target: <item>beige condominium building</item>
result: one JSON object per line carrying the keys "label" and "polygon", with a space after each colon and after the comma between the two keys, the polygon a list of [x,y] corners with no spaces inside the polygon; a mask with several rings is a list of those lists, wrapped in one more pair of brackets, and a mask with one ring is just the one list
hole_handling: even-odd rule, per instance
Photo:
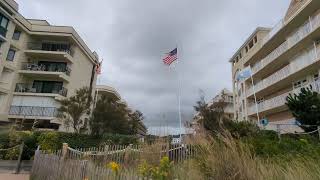
{"label": "beige condominium building", "polygon": [[72,27],[51,25],[45,20],[41,20],[27,19],[18,12],[18,4],[12,0],[0,0],[0,38],[1,44],[0,53],[0,123],[10,123],[14,122],[22,124],[24,129],[29,129],[35,126],[40,129],[45,129],[64,130],[60,120],[56,118],[57,114],[57,108],[60,106],[58,100],[74,95],[76,90],[83,87],[95,88],[96,80],[96,66],[99,60],[98,55],[90,50],[82,39]]}
{"label": "beige condominium building", "polygon": [[225,87],[224,89],[220,91],[220,93],[215,96],[208,104],[209,107],[213,107],[218,106],[223,107],[224,113],[225,116],[230,119],[233,120],[234,116],[234,110],[233,97],[233,93],[227,89]]}
{"label": "beige condominium building", "polygon": [[[227,89],[225,88],[218,93],[207,105],[208,107],[213,109],[217,107],[222,108],[223,108],[224,113],[223,111],[225,117],[231,120],[234,120],[234,106],[233,101],[234,103],[233,93]],[[202,118],[199,112],[193,117],[193,120],[190,125],[190,132],[192,133],[196,133],[201,131],[201,126],[199,122],[201,119]]]}
{"label": "beige condominium building", "polygon": [[[259,114],[260,119],[266,118],[275,124],[280,123],[285,124],[295,120],[286,105],[286,98],[289,93],[299,92],[300,88],[306,86],[313,85],[314,90],[318,90],[320,63],[320,4],[320,0],[292,0],[292,1],[283,19],[273,28],[257,28],[231,59],[232,66],[233,88],[234,97],[235,119],[240,120],[249,120],[256,121]],[[250,77],[244,80],[237,80],[237,73],[250,65],[252,72],[252,80]],[[255,102],[254,94],[256,95],[257,103],[257,107]]]}

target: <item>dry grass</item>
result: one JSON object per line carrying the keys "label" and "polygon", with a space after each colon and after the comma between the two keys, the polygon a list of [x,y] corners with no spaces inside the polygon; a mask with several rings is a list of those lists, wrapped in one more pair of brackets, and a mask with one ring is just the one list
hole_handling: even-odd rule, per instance
{"label": "dry grass", "polygon": [[274,180],[313,180],[320,179],[320,163],[310,157],[302,156],[295,158],[290,162],[282,161],[280,157],[277,159],[262,159],[253,155],[250,151],[247,145],[232,138],[228,135],[224,135],[218,140],[209,137],[201,136],[194,139],[194,143],[200,144],[198,155],[194,160],[186,162],[181,166],[184,168],[177,168],[180,179],[197,179],[240,180],[263,180],[267,179]]}

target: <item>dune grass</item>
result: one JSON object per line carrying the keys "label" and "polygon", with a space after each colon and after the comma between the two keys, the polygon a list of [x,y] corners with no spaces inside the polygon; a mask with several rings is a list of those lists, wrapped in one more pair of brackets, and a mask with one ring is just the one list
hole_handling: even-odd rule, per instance
{"label": "dune grass", "polygon": [[[259,156],[252,150],[252,146],[247,143],[233,137],[226,133],[218,138],[213,138],[209,136],[198,136],[188,141],[188,143],[197,145],[197,156],[180,164],[174,164],[169,173],[173,173],[165,178],[158,178],[161,179],[192,179],[199,180],[203,179],[232,180],[281,180],[313,180],[320,179],[320,157],[315,159],[315,155],[308,152],[304,153],[298,152],[294,154],[290,153],[284,153],[279,155],[267,156]],[[153,156],[150,160],[155,165],[155,160]],[[144,159],[147,163],[149,158],[146,155]],[[154,146],[151,151],[155,152]]]}

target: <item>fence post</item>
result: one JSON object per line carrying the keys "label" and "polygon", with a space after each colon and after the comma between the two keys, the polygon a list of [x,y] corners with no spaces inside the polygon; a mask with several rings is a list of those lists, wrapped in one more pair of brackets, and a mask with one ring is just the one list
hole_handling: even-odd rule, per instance
{"label": "fence post", "polygon": [[128,163],[129,159],[130,150],[132,149],[133,144],[129,144],[129,145],[125,150],[124,163],[123,161],[124,164]]}
{"label": "fence post", "polygon": [[24,145],[24,140],[20,146],[20,150],[18,160],[16,167],[15,174],[19,174],[21,166],[22,157]]}
{"label": "fence post", "polygon": [[68,144],[67,143],[63,143],[62,152],[62,159],[65,159],[67,155],[68,149]]}
{"label": "fence post", "polygon": [[277,124],[277,131],[278,135],[279,143],[281,142],[281,133],[280,124]]}

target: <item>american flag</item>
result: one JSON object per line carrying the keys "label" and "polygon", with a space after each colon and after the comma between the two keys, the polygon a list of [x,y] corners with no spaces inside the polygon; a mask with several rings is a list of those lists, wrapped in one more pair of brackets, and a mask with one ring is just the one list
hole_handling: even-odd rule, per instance
{"label": "american flag", "polygon": [[171,63],[178,59],[177,54],[177,48],[176,48],[167,54],[169,55],[167,56],[163,59],[164,64],[169,65],[171,65]]}
{"label": "american flag", "polygon": [[97,64],[96,67],[96,72],[99,76],[101,74],[102,64],[103,60]]}

